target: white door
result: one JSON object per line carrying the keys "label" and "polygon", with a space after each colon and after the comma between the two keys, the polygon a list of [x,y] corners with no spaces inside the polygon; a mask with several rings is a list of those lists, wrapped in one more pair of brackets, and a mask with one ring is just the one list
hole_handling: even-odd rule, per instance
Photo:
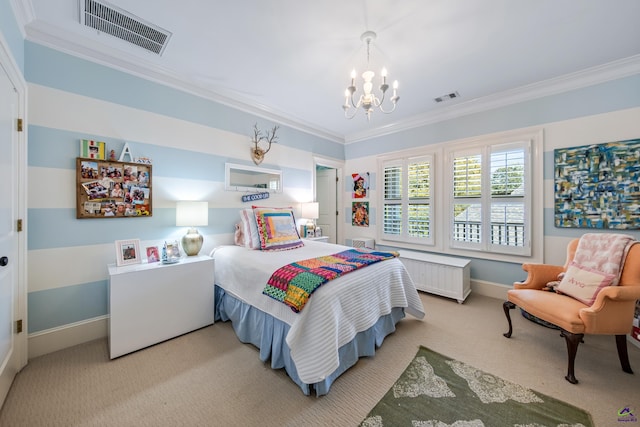
{"label": "white door", "polygon": [[337,169],[322,168],[316,171],[316,200],[319,204],[319,217],[316,222],[319,227],[321,227],[323,236],[329,236],[329,243],[337,243],[337,181]]}
{"label": "white door", "polygon": [[16,230],[18,207],[18,136],[16,128],[19,104],[19,98],[18,93],[0,62],[0,405],[3,403],[13,379],[20,368],[21,360],[16,344],[16,313],[18,312],[19,290],[18,234]]}

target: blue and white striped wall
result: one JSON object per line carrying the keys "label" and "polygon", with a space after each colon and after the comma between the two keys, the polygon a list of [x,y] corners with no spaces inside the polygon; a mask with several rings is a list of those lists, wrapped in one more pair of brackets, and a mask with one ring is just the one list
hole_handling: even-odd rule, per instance
{"label": "blue and white striped wall", "polygon": [[[28,323],[30,357],[88,339],[106,335],[108,274],[107,265],[115,262],[115,240],[141,239],[141,247],[162,245],[165,240],[179,239],[186,231],[175,226],[175,202],[179,200],[202,200],[209,202],[209,225],[198,229],[206,237],[202,253],[208,253],[215,245],[232,242],[234,223],[239,221],[238,210],[251,204],[240,201],[243,193],[224,191],[225,162],[253,165],[249,155],[254,123],[266,131],[273,123],[236,110],[34,44],[26,42],[26,78],[29,85],[28,158]],[[134,157],[152,158],[152,190],[153,216],[141,218],[76,219],[76,177],[75,164],[81,138],[103,141],[119,155],[126,142]],[[313,198],[313,157],[319,156],[341,160],[344,154],[342,145],[283,126],[278,132],[279,140],[266,156],[262,166],[283,171],[283,194],[274,194],[260,204],[270,206],[296,205]]]}

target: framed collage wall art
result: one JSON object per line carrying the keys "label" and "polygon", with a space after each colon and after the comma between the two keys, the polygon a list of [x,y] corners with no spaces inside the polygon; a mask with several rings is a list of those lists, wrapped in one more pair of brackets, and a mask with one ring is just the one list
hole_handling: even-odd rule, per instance
{"label": "framed collage wall art", "polygon": [[77,219],[96,218],[141,217],[152,217],[152,164],[147,164],[94,159],[78,157],[76,161],[76,214]]}
{"label": "framed collage wall art", "polygon": [[351,174],[353,187],[352,198],[357,200],[352,203],[352,225],[360,227],[369,227],[369,202],[362,199],[368,199],[369,195],[370,177],[369,171],[364,173],[355,173]]}

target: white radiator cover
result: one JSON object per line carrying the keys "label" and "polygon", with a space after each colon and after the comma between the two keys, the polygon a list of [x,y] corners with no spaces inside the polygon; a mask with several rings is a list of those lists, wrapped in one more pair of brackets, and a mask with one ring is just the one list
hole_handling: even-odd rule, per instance
{"label": "white radiator cover", "polygon": [[352,241],[352,247],[356,248],[360,248],[375,249],[375,243],[374,239],[366,238],[353,238]]}
{"label": "white radiator cover", "polygon": [[399,250],[401,261],[407,270],[418,290],[455,299],[462,304],[471,291],[470,280],[470,260],[452,257],[442,256],[419,252]]}

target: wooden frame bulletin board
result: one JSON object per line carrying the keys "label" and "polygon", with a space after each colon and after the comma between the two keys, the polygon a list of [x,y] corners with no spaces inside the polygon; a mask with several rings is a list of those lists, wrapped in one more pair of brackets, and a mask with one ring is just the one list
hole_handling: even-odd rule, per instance
{"label": "wooden frame bulletin board", "polygon": [[76,203],[77,219],[96,218],[139,217],[152,216],[152,168],[150,164],[102,160],[77,157],[76,162]]}

